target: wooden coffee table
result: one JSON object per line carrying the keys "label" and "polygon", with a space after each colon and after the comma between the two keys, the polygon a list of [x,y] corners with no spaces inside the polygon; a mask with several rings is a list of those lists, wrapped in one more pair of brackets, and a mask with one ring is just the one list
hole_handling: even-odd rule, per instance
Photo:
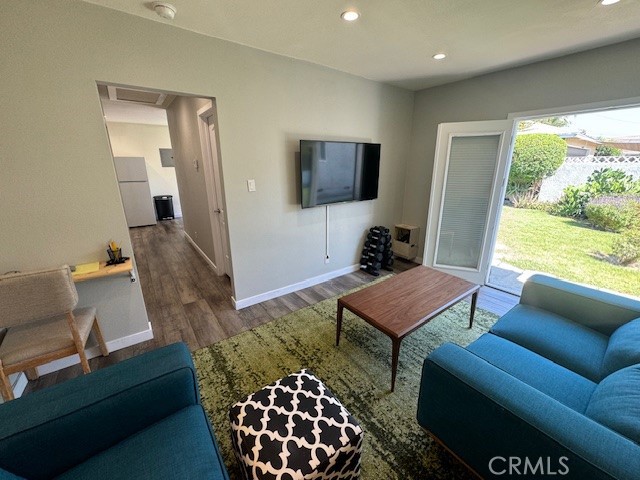
{"label": "wooden coffee table", "polygon": [[400,347],[403,338],[430,321],[436,316],[467,297],[472,296],[469,323],[469,329],[472,326],[478,293],[480,286],[461,279],[455,276],[423,266],[419,266],[379,283],[338,299],[336,345],[339,345],[344,307],[352,312],[392,339],[392,366],[391,391],[394,391]]}

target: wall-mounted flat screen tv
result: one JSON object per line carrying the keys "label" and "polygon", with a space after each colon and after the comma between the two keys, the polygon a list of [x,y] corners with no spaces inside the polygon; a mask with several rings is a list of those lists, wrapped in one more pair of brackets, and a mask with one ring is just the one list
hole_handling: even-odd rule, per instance
{"label": "wall-mounted flat screen tv", "polygon": [[378,195],[378,186],[381,144],[368,143],[338,142],[307,140],[300,140],[300,167],[301,202],[302,208],[306,208],[336,203],[376,199]]}

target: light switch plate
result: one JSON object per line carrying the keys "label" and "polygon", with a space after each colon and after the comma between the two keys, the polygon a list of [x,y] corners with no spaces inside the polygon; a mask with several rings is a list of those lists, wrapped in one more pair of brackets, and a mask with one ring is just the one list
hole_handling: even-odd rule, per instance
{"label": "light switch plate", "polygon": [[247,182],[247,187],[249,192],[255,192],[256,190],[256,184],[254,179],[248,179]]}

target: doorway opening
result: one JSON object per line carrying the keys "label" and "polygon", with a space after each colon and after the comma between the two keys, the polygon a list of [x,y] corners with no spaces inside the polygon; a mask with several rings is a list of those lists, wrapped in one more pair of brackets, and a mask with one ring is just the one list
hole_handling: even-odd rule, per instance
{"label": "doorway opening", "polygon": [[[565,109],[563,113],[542,112],[512,115],[508,120],[452,123],[439,124],[438,131],[423,263],[479,284],[493,286],[519,295],[524,281],[534,270],[577,282],[636,296],[640,257],[640,157],[640,109],[628,105],[639,105],[636,99],[619,106],[597,104]],[[590,135],[587,127],[578,127],[576,136],[545,133],[542,143],[561,151],[559,160],[555,161],[554,169],[566,163],[579,174],[573,185],[559,187],[544,183],[556,170],[545,171],[539,178],[530,175],[539,171],[528,164],[518,170],[518,163],[527,156],[539,160],[544,168],[549,162],[535,153],[541,141],[520,145],[528,129],[537,133],[561,123],[573,124],[589,117],[611,118],[619,114],[627,116],[619,121],[630,129]],[[519,265],[504,247],[519,248],[526,258]],[[559,200],[539,201],[554,191],[562,196]],[[515,215],[525,217],[518,229],[510,217]],[[592,163],[596,166],[587,172],[584,163]],[[517,145],[519,149],[511,162],[512,153]],[[571,136],[577,141],[570,145],[567,141]],[[506,197],[511,204],[502,208]]]}
{"label": "doorway opening", "polygon": [[[227,226],[219,143],[217,128],[201,133],[199,112],[205,108],[213,126],[218,124],[215,99],[155,90],[146,88],[98,83],[98,87],[123,207],[133,245],[145,245],[144,252],[133,252],[145,255],[160,254],[161,238],[166,233],[174,243],[177,231],[182,241],[190,244],[217,276],[225,276],[229,285],[222,288],[233,296],[232,268]],[[167,263],[172,259],[179,261],[178,255],[170,250],[162,249]],[[190,265],[182,265],[187,271]],[[207,133],[204,143],[202,134]]]}
{"label": "doorway opening", "polygon": [[518,122],[512,155],[487,285],[520,296],[525,280],[534,273],[539,272],[577,282],[636,296],[640,269],[638,254],[640,203],[640,107],[630,107],[560,116],[537,117]]}

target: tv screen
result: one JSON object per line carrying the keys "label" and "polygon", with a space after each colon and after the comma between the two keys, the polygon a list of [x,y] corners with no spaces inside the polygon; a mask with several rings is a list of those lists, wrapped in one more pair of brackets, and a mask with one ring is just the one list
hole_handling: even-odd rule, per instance
{"label": "tv screen", "polygon": [[337,142],[306,140],[300,140],[301,203],[302,208],[306,208],[335,203],[377,199],[380,156],[380,144],[345,142]]}

